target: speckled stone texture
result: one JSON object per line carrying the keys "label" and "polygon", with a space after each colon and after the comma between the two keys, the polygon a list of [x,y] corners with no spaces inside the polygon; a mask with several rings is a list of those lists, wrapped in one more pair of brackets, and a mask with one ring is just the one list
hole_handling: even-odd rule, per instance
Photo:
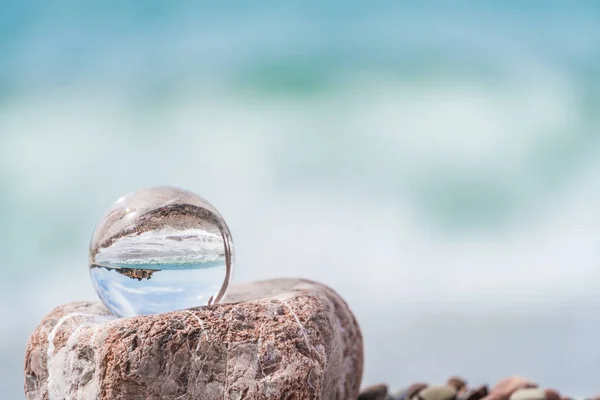
{"label": "speckled stone texture", "polygon": [[357,399],[363,367],[363,348],[361,332],[353,315],[345,302],[330,288],[312,281],[293,279],[280,279],[233,286],[224,304],[143,317],[115,318],[99,303],[79,302],[60,306],[47,315],[29,338],[25,359],[25,391],[27,399],[111,399],[220,399],[242,400],[259,399],[295,400],[310,399],[339,400]]}

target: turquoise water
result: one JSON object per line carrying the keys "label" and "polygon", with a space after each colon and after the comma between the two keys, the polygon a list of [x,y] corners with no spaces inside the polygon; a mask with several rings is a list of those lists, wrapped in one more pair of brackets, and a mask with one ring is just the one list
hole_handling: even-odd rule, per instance
{"label": "turquoise water", "polygon": [[183,186],[211,199],[227,217],[238,244],[237,282],[277,276],[301,276],[322,281],[337,289],[354,309],[363,329],[367,353],[364,383],[386,381],[396,389],[411,381],[444,381],[449,374],[461,373],[477,384],[519,372],[575,397],[595,394],[600,363],[598,306],[600,214],[600,116],[600,7],[594,2],[415,2],[349,2],[331,7],[312,1],[295,4],[264,2],[234,7],[205,2],[76,3],[65,1],[40,4],[25,1],[3,3],[0,21],[0,245],[4,260],[0,294],[0,336],[0,391],[8,398],[21,398],[21,369],[26,337],[43,315],[62,302],[97,298],[87,272],[88,241],[97,217],[114,198],[135,188],[165,184]]}
{"label": "turquoise water", "polygon": [[163,270],[178,270],[199,269],[203,269],[219,267],[224,267],[224,261],[217,261],[215,262],[189,263],[138,263],[134,264],[130,263],[114,263],[99,265],[92,265],[91,268],[101,268],[103,267],[111,269],[132,269]]}

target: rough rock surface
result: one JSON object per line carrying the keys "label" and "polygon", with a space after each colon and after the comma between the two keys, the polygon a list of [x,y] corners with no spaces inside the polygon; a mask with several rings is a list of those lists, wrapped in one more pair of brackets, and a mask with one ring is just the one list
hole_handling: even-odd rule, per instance
{"label": "rough rock surface", "polygon": [[232,286],[224,304],[143,317],[115,318],[100,303],[78,302],[58,307],[45,317],[28,340],[25,361],[25,391],[27,399],[144,399],[220,399],[243,400],[258,399],[297,400],[306,399],[343,400],[354,399],[358,396],[363,365],[363,348],[361,332],[353,315],[344,301],[330,288],[311,281],[292,279],[281,279]]}

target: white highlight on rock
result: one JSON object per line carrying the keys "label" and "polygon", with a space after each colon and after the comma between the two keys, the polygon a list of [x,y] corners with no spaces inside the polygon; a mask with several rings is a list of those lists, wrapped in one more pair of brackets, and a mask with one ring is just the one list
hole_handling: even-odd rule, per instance
{"label": "white highlight on rock", "polygon": [[47,356],[49,360],[52,357],[55,349],[54,343],[54,339],[57,331],[60,326],[66,321],[71,318],[81,316],[86,317],[95,317],[91,314],[77,313],[72,313],[64,316],[59,319],[56,324],[53,328],[48,335],[48,343]]}
{"label": "white highlight on rock", "polygon": [[296,313],[292,310],[291,306],[285,300],[281,299],[279,299],[280,302],[285,305],[293,316],[296,322],[300,328],[301,333],[304,339],[306,345],[308,349],[313,349],[316,351],[311,343],[305,330]]}
{"label": "white highlight on rock", "polygon": [[182,310],[182,311],[191,315],[197,320],[199,324],[203,331],[205,328],[205,326],[204,321],[203,321],[195,314],[189,310]]}
{"label": "white highlight on rock", "polygon": [[201,336],[205,329],[205,323],[194,313],[189,310],[183,310],[181,311],[191,315],[197,320],[201,328],[201,331],[198,340],[194,355],[195,357],[195,361],[197,361],[197,352],[198,352],[201,341]]}
{"label": "white highlight on rock", "polygon": [[[70,392],[71,386],[80,386],[81,382],[72,380],[78,375],[71,373],[75,368],[75,364],[80,360],[75,358],[77,353],[73,350],[77,343],[77,338],[83,328],[94,325],[94,331],[90,340],[90,346],[97,337],[97,332],[101,329],[105,335],[110,322],[116,319],[114,316],[100,316],[92,314],[82,313],[71,313],[60,318],[52,329],[48,335],[47,365],[48,381],[48,396],[49,400],[63,400]],[[100,359],[94,354],[93,366],[86,366],[93,369],[94,373],[92,378],[77,390],[77,400],[84,400],[97,398],[100,388],[98,372]],[[86,319],[78,325],[73,331],[67,340],[64,346],[59,350],[55,352],[54,340],[59,328],[66,321],[75,317],[83,317]],[[87,368],[84,364],[76,367]]]}

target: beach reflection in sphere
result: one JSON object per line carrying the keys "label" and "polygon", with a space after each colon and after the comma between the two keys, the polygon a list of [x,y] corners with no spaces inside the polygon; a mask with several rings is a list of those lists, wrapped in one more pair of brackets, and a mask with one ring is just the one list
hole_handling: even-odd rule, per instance
{"label": "beach reflection in sphere", "polygon": [[119,199],[108,211],[95,229],[90,246],[89,262],[92,281],[96,291],[103,302],[112,313],[118,316],[131,316],[161,313],[220,302],[224,296],[231,277],[233,265],[233,249],[230,233],[223,219],[215,208],[203,198],[185,190],[169,187],[155,187],[134,192]]}

